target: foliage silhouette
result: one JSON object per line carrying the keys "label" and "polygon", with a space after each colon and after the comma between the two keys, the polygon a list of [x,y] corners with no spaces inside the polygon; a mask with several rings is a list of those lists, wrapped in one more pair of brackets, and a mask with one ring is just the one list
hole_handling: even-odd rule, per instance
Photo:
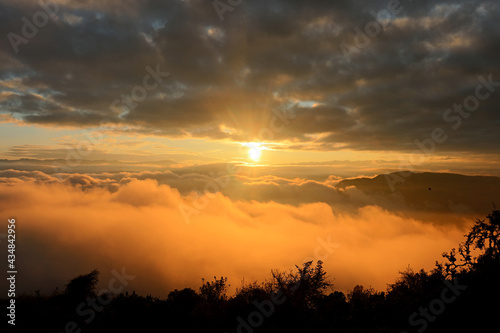
{"label": "foliage silhouette", "polygon": [[95,269],[89,273],[78,276],[69,281],[67,285],[66,284],[65,294],[72,298],[79,300],[83,300],[89,297],[96,296],[94,291],[97,285],[99,276],[99,271]]}
{"label": "foliage silhouette", "polygon": [[[157,330],[191,332],[314,332],[318,331],[339,332],[423,332],[424,326],[419,326],[410,320],[411,316],[439,300],[450,284],[458,283],[464,287],[439,315],[431,317],[425,325],[426,332],[480,331],[497,327],[496,318],[500,310],[498,303],[500,296],[500,211],[495,210],[484,220],[477,220],[457,249],[443,254],[446,262],[437,264],[431,272],[409,268],[401,273],[397,280],[381,292],[358,285],[346,294],[333,288],[333,284],[328,278],[321,261],[304,263],[289,271],[272,270],[269,279],[262,282],[243,283],[230,298],[227,294],[227,278],[223,277],[209,281],[202,280],[202,284],[198,291],[188,288],[170,291],[164,299],[127,292],[118,295],[89,323],[75,313],[75,302],[94,297],[99,275],[97,270],[77,277],[68,282],[64,293],[55,292],[49,296],[39,294],[18,296],[17,303],[23,314],[23,320],[19,319],[16,324],[18,331],[63,332],[66,322],[74,321],[82,332],[139,331]],[[7,300],[0,300],[0,306],[7,306]]]}
{"label": "foliage silhouette", "polygon": [[312,267],[313,261],[305,262],[302,267],[296,266],[297,272],[291,271],[285,271],[281,272],[277,270],[271,270],[272,279],[265,283],[265,290],[268,292],[280,290],[290,301],[298,306],[302,306],[309,309],[315,308],[319,299],[324,295],[325,291],[334,286],[331,282],[327,280],[322,261],[317,262],[316,267]]}
{"label": "foliage silhouette", "polygon": [[[478,263],[487,261],[500,262],[500,210],[495,210],[487,216],[487,220],[479,220],[479,218],[466,236],[466,241],[458,245],[458,254],[454,248],[449,252],[442,253],[449,262],[445,264],[446,274],[455,277],[460,272],[464,272],[476,267]],[[479,253],[478,257],[473,257],[472,252],[477,249]],[[461,258],[457,259],[457,253]]]}
{"label": "foliage silhouette", "polygon": [[205,282],[203,278],[202,280],[203,284],[200,288],[200,294],[202,298],[206,301],[211,302],[219,302],[227,300],[227,287],[228,289],[227,281],[227,277],[222,277],[218,280],[214,275],[214,281],[210,282],[210,281]]}

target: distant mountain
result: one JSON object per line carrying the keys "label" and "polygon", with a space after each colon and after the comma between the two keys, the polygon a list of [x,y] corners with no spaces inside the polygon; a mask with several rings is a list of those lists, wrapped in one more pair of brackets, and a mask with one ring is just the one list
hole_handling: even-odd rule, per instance
{"label": "distant mountain", "polygon": [[470,176],[446,173],[424,173],[399,172],[383,175],[379,175],[373,178],[365,178],[345,179],[338,183],[336,187],[342,189],[353,186],[369,195],[395,196],[402,197],[410,208],[437,211],[445,207],[458,212],[479,213],[484,214],[493,209],[494,203],[500,207],[500,177],[490,176]]}

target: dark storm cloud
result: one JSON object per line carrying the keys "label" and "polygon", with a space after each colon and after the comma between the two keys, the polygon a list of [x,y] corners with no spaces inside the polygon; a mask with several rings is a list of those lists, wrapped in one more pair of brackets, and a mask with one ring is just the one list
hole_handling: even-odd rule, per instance
{"label": "dark storm cloud", "polygon": [[[391,1],[247,1],[225,13],[221,22],[211,1],[194,1],[92,2],[62,1],[55,16],[15,53],[7,37],[9,32],[21,34],[23,16],[31,19],[41,8],[33,1],[0,1],[0,30],[3,36],[0,43],[0,89],[10,93],[1,99],[1,111],[29,123],[48,125],[97,126],[103,118],[108,118],[125,132],[180,137],[190,136],[247,141],[256,140],[261,129],[268,125],[274,109],[285,104],[297,114],[297,119],[275,133],[273,140],[293,140],[297,149],[309,146],[323,150],[345,148],[375,150],[415,150],[414,140],[427,138],[437,126],[445,129],[449,138],[439,148],[446,151],[468,151],[497,152],[500,91],[495,91],[455,130],[442,118],[445,111],[475,92],[479,75],[500,82],[500,70],[497,59],[500,49],[500,7],[496,1],[401,1],[395,13],[375,37],[367,37],[366,45],[346,54],[341,45],[355,46],[367,23],[374,20],[372,13],[389,8]],[[168,74],[152,89],[146,89],[144,79],[152,73],[147,68]],[[135,92],[138,99],[127,105],[124,97]]]}

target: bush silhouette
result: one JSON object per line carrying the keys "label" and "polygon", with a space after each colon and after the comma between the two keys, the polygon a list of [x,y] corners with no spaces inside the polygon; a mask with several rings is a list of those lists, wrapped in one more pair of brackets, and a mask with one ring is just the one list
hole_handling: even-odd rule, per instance
{"label": "bush silhouette", "polygon": [[214,281],[210,282],[210,281],[205,282],[202,278],[203,283],[200,289],[200,294],[203,300],[208,302],[215,303],[223,301],[227,299],[227,277],[222,277],[218,280],[214,275]]}
{"label": "bush silhouette", "polygon": [[[487,220],[477,220],[467,235],[465,235],[466,241],[459,244],[458,251],[454,248],[449,252],[442,253],[448,262],[444,264],[447,275],[454,277],[459,273],[463,273],[475,268],[478,264],[486,262],[500,263],[500,210],[495,210],[487,216]],[[475,257],[473,255],[473,250],[479,251],[479,255]],[[456,258],[458,254],[460,257]]]}
{"label": "bush silhouette", "polygon": [[95,296],[94,291],[98,282],[99,271],[95,269],[87,274],[77,276],[68,282],[66,286],[65,293],[68,296],[73,299],[79,300],[83,300],[89,297]]}
{"label": "bush silhouette", "polygon": [[[77,322],[84,332],[141,331],[163,327],[167,330],[181,326],[183,332],[295,332],[299,331],[310,332],[326,331],[331,332],[418,332],[422,328],[411,324],[409,318],[429,305],[436,304],[450,284],[457,283],[467,287],[437,315],[426,322],[426,333],[441,332],[483,331],[495,326],[499,309],[496,300],[500,299],[500,239],[500,212],[495,210],[484,220],[477,220],[458,247],[443,255],[446,261],[435,266],[431,271],[407,269],[382,292],[358,285],[346,294],[333,288],[332,282],[328,280],[321,261],[316,262],[309,261],[288,271],[272,270],[269,279],[262,282],[243,283],[232,297],[227,295],[227,278],[222,277],[209,281],[202,280],[202,284],[198,291],[190,288],[171,291],[165,299],[139,296],[135,292],[116,295],[111,303],[107,304],[92,323],[87,323],[75,314],[76,304],[72,301],[79,302],[94,297],[99,275],[97,270],[75,277],[69,281],[63,294],[57,293],[47,296],[38,294],[18,296],[17,301],[27,319],[15,324],[20,331],[62,331],[66,322]],[[282,302],[272,304],[271,299],[279,293]],[[0,300],[1,306],[7,306],[7,300]]]}
{"label": "bush silhouette", "polygon": [[296,266],[297,271],[285,271],[271,270],[272,278],[265,284],[268,292],[275,291],[280,291],[294,304],[311,309],[316,307],[318,300],[322,298],[327,290],[334,285],[326,278],[326,273],[323,268],[323,261],[318,261],[315,267],[312,267],[313,261],[305,262],[302,267]]}

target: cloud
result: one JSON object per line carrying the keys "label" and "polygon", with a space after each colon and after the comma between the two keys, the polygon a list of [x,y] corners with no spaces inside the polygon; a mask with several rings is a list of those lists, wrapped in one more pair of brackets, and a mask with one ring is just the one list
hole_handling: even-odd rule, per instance
{"label": "cloud", "polygon": [[271,269],[292,269],[294,265],[311,258],[322,259],[337,289],[344,290],[360,283],[382,289],[408,266],[431,268],[442,252],[448,250],[461,240],[465,228],[451,225],[438,226],[395,214],[374,205],[363,206],[348,212],[336,212],[327,204],[318,202],[295,206],[273,202],[265,202],[233,200],[219,193],[210,196],[208,204],[186,222],[179,205],[192,205],[194,194],[181,195],[177,190],[152,180],[133,180],[113,192],[97,187],[82,189],[68,184],[54,183],[37,183],[25,180],[15,185],[0,183],[0,208],[3,216],[16,219],[17,231],[16,255],[24,273],[18,284],[19,289],[27,291],[37,289],[49,292],[56,286],[61,288],[70,278],[97,268],[103,273],[102,281],[106,282],[112,269],[126,268],[126,273],[137,276],[128,289],[145,294],[150,293],[162,297],[173,288],[198,287],[202,277],[228,276],[233,289],[238,286],[242,278],[263,280],[268,277]]}
{"label": "cloud", "polygon": [[[54,183],[58,182],[86,190],[96,188],[106,189],[114,193],[122,187],[137,180],[154,181],[161,185],[166,185],[178,191],[182,196],[193,195],[198,198],[218,192],[232,200],[241,201],[274,202],[298,207],[304,204],[325,203],[336,213],[351,212],[368,205],[377,206],[396,214],[436,224],[462,224],[466,221],[487,214],[500,199],[500,178],[492,176],[469,176],[445,173],[406,173],[402,176],[396,173],[369,177],[358,177],[351,179],[325,175],[316,179],[307,178],[307,172],[293,174],[286,170],[275,169],[271,173],[265,169],[259,170],[253,168],[230,166],[237,172],[228,172],[228,164],[215,164],[202,166],[182,167],[165,170],[161,163],[154,168],[163,170],[143,171],[135,171],[143,168],[142,163],[130,171],[115,172],[118,169],[128,169],[119,163],[98,162],[86,161],[93,164],[81,166],[96,170],[107,168],[113,171],[87,173],[67,172],[61,167],[58,173],[54,173],[54,165],[62,165],[60,161],[52,162],[48,172],[37,171],[36,167],[40,165],[37,161],[29,160],[23,161],[29,166],[31,162],[35,163],[24,170],[16,170],[20,161],[6,164],[10,169],[0,170],[0,183],[16,183],[20,180],[38,183]],[[196,201],[206,199],[192,199]]]}
{"label": "cloud", "polygon": [[[340,149],[410,151],[416,149],[414,140],[426,137],[438,126],[450,130],[450,124],[443,121],[443,112],[474,92],[478,76],[491,74],[494,81],[500,81],[500,73],[496,57],[500,36],[495,24],[500,16],[499,4],[493,1],[439,1],[416,5],[407,1],[401,1],[401,12],[359,51],[351,54],[348,63],[340,46],[343,42],[353,46],[356,35],[355,28],[363,29],[373,18],[370,12],[386,9],[386,3],[381,1],[334,2],[318,1],[254,1],[240,5],[221,22],[211,3],[199,1],[154,1],[115,3],[69,1],[59,5],[57,16],[15,54],[7,38],[2,39],[1,46],[0,85],[11,94],[1,100],[0,109],[25,123],[49,126],[97,127],[103,118],[111,119],[116,133],[247,141],[258,139],[260,131],[268,126],[276,108],[286,106],[297,115],[296,120],[274,133],[273,141],[292,143],[296,149],[336,150]],[[482,102],[478,111],[465,120],[459,131],[448,131],[450,138],[440,146],[440,151],[496,153],[499,92]],[[32,2],[3,1],[0,30],[5,36],[10,32],[21,33],[23,15],[30,18],[39,8]],[[171,73],[157,88],[147,91],[147,96],[133,107],[126,106],[123,97],[142,85],[148,67]],[[110,107],[118,99],[118,109]]]}

